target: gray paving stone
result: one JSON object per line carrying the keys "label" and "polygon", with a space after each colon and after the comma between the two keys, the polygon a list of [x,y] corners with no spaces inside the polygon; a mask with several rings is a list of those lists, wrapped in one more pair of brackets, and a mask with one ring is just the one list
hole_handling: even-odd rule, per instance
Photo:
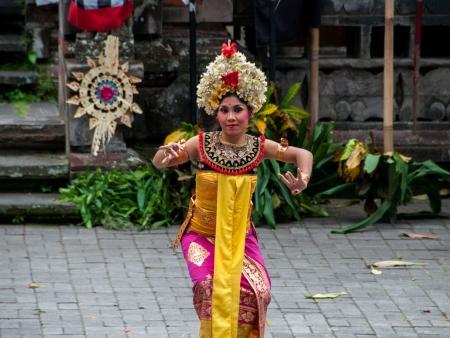
{"label": "gray paving stone", "polygon": [[[338,217],[331,219],[306,219],[302,225],[295,224],[279,225],[276,230],[262,228],[258,230],[263,253],[272,279],[272,302],[269,307],[266,337],[384,337],[450,337],[450,285],[449,281],[450,253],[450,221],[442,219],[400,222],[396,225],[382,224],[370,227],[363,231],[344,235],[331,234],[330,230],[339,225],[346,225]],[[91,230],[69,226],[0,226],[0,271],[0,338],[26,337],[104,338],[117,337],[198,337],[198,321],[192,305],[192,287],[181,253],[172,254],[168,246],[176,231],[176,227],[142,232],[126,231],[122,232],[96,228]],[[401,258],[428,263],[425,267],[415,268],[383,269],[383,275],[372,275],[366,265],[379,260]],[[435,241],[421,241],[399,238],[401,231],[433,232],[441,237]],[[345,291],[350,294],[330,300],[305,300],[305,294],[334,292]],[[40,288],[31,290],[27,287],[30,282],[38,283]]]}

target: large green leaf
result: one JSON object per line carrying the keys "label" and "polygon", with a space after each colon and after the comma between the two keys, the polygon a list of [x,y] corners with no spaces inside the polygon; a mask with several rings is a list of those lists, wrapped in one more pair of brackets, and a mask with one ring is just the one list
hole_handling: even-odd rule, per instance
{"label": "large green leaf", "polygon": [[299,121],[309,116],[309,113],[302,109],[296,106],[292,105],[288,105],[285,107],[279,109],[284,113],[288,115],[296,121]]}
{"label": "large green leaf", "polygon": [[266,189],[272,174],[269,169],[267,163],[263,162],[258,169],[258,178],[259,180],[258,185],[257,194],[262,195],[263,195]]}
{"label": "large green leaf", "polygon": [[278,106],[274,104],[268,103],[269,104],[265,104],[263,107],[257,114],[258,117],[263,117],[271,114],[278,110]]}
{"label": "large green leaf", "polygon": [[324,191],[319,192],[316,196],[320,198],[321,197],[326,197],[333,196],[354,186],[354,183],[350,182],[346,183],[344,183],[329,189]]}
{"label": "large green leaf", "polygon": [[288,189],[279,179],[279,178],[275,176],[271,178],[272,182],[276,185],[281,193],[284,200],[288,205],[290,207],[293,214],[296,220],[300,220],[300,216],[291,196],[291,195]]}
{"label": "large green leaf", "polygon": [[409,183],[419,178],[423,177],[427,175],[437,175],[444,180],[450,181],[450,173],[433,162],[429,160],[422,162],[414,162],[412,166],[417,168],[408,174],[408,181]]}
{"label": "large green leaf", "polygon": [[267,103],[265,104],[269,103],[272,96],[274,92],[275,88],[276,87],[272,84],[274,83],[270,83],[267,87],[266,94],[265,92],[266,100]]}
{"label": "large green leaf", "polygon": [[429,200],[430,207],[433,213],[437,214],[441,212],[441,197],[439,193],[439,187],[435,187],[437,186],[432,182],[428,182],[423,187],[426,192],[427,195]]}
{"label": "large green leaf", "polygon": [[380,207],[371,215],[360,222],[348,226],[336,228],[330,232],[338,234],[343,234],[359,229],[363,228],[376,223],[377,222],[382,219],[385,214],[391,207],[392,206],[390,201],[388,200],[384,200]]}
{"label": "large green leaf", "polygon": [[398,183],[400,187],[400,198],[399,203],[403,205],[406,201],[406,195],[408,187],[407,181],[408,169],[408,164],[401,159],[401,157],[396,154],[394,154],[393,159],[395,162],[395,169],[396,173],[398,176]]}
{"label": "large green leaf", "polygon": [[264,194],[264,207],[263,214],[266,221],[268,225],[274,228],[276,224],[272,204],[272,197],[269,191],[267,189]]}
{"label": "large green leaf", "polygon": [[280,105],[281,108],[285,108],[290,102],[297,94],[299,91],[301,87],[301,83],[300,82],[296,82],[289,88],[285,96],[284,96]]}
{"label": "large green leaf", "polygon": [[311,213],[312,215],[321,217],[325,217],[329,216],[328,212],[325,210],[321,208],[318,209],[309,204],[303,203],[301,203],[300,206],[305,210]]}
{"label": "large green leaf", "polygon": [[276,160],[267,160],[267,161],[270,165],[271,166],[274,173],[274,174],[278,176],[280,173],[280,166]]}
{"label": "large green leaf", "polygon": [[365,159],[364,166],[364,172],[371,174],[377,167],[379,163],[381,156],[382,155],[368,153]]}
{"label": "large green leaf", "polygon": [[339,161],[343,161],[348,159],[352,153],[355,148],[355,147],[359,141],[356,139],[351,139],[345,144],[344,149],[340,156]]}

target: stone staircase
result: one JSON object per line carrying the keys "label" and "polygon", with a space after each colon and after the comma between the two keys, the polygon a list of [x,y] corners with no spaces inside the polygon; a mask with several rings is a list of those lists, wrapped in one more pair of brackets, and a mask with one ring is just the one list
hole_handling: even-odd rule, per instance
{"label": "stone staircase", "polygon": [[59,221],[66,220],[70,221],[78,219],[78,212],[73,205],[58,200],[58,189],[69,182],[69,164],[64,149],[64,123],[59,114],[56,104],[48,102],[30,104],[29,113],[24,117],[17,116],[11,104],[0,104],[0,220],[11,222],[47,221],[52,220]]}
{"label": "stone staircase", "polygon": [[[0,221],[20,223],[33,221],[50,220],[60,221],[77,219],[78,212],[73,205],[58,200],[58,189],[68,183],[69,177],[69,165],[65,150],[65,125],[55,102],[34,102],[22,104],[20,110],[16,104],[3,101],[0,105]],[[38,83],[39,73],[33,70],[10,69],[9,65],[14,61],[27,60],[28,46],[25,30],[25,6],[18,1],[0,0],[0,80],[0,93],[19,91],[23,93],[33,93]]]}

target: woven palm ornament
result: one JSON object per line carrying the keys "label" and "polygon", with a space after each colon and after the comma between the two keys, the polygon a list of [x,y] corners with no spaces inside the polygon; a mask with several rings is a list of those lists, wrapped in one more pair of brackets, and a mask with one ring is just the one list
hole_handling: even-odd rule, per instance
{"label": "woven palm ornament", "polygon": [[87,57],[87,63],[91,69],[87,73],[77,72],[71,73],[77,81],[66,84],[71,90],[79,94],[72,97],[65,102],[79,106],[74,116],[76,118],[80,118],[87,114],[90,118],[89,123],[89,129],[94,129],[91,147],[91,152],[95,157],[101,149],[104,151],[106,146],[114,135],[118,122],[120,122],[128,127],[131,127],[133,113],[142,114],[142,110],[137,104],[133,102],[133,94],[139,94],[135,85],[141,81],[141,79],[127,74],[129,67],[128,62],[119,66],[119,41],[117,37],[109,35],[106,41],[105,52],[99,55],[98,66],[92,58]]}

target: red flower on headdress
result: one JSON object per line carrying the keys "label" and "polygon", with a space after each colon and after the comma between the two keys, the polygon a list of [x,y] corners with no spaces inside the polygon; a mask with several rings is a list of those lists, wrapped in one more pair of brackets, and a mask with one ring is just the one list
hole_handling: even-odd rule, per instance
{"label": "red flower on headdress", "polygon": [[235,43],[234,42],[230,44],[223,43],[222,45],[221,54],[225,56],[226,58],[230,58],[237,52],[237,48]]}
{"label": "red flower on headdress", "polygon": [[239,79],[239,75],[237,71],[230,71],[221,76],[222,80],[224,83],[226,85],[232,88],[233,88],[237,87]]}

